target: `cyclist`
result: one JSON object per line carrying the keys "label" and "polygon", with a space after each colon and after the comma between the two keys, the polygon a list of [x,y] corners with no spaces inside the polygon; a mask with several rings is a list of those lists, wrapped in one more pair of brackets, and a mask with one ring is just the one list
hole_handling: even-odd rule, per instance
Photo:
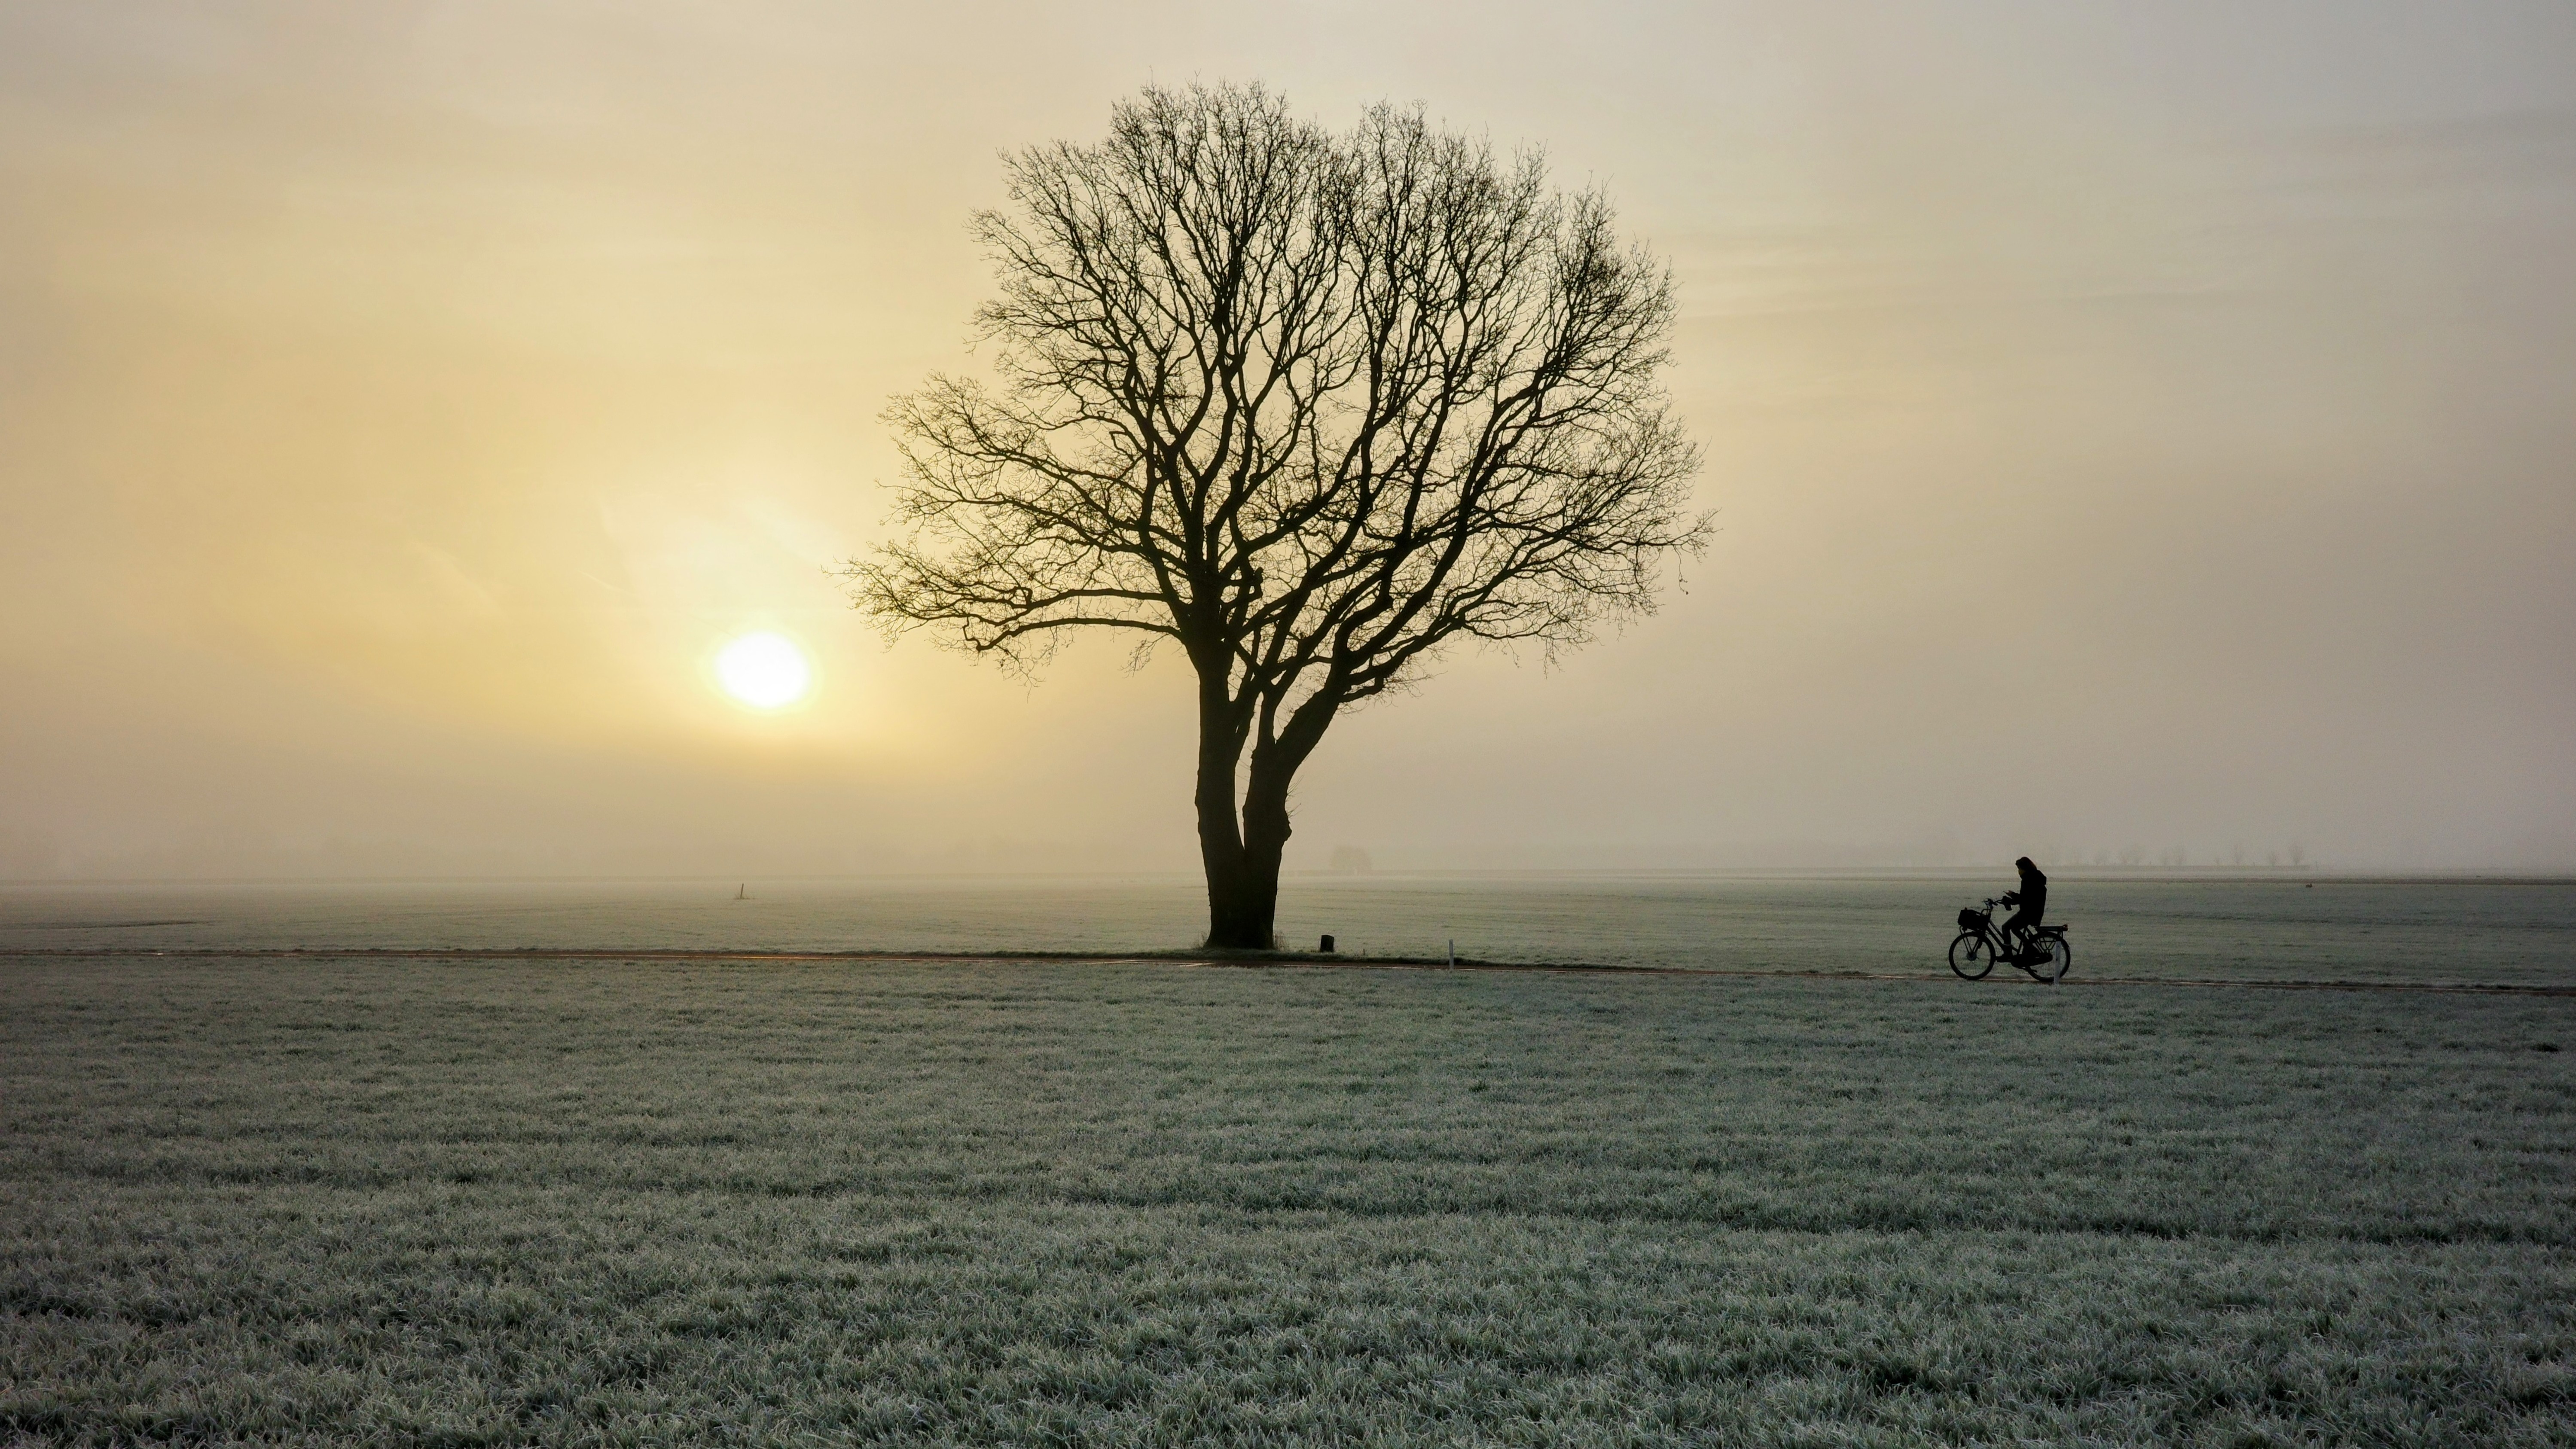
{"label": "cyclist", "polygon": [[2017,906],[2016,912],[2003,924],[2002,935],[2014,952],[2013,961],[2028,960],[2031,935],[2041,923],[2047,895],[2047,878],[2028,856],[2017,858],[2015,865],[2020,877],[2018,889],[2004,894],[2000,899],[2003,904]]}

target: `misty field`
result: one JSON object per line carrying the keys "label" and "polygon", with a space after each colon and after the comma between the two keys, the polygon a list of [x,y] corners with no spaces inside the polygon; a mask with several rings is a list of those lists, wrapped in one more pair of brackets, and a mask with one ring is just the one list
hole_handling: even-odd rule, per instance
{"label": "misty field", "polygon": [[661,1443],[2576,1443],[2576,1050],[2576,997],[2181,988],[1217,968],[1165,964],[514,964],[130,957],[0,959],[0,1442]]}

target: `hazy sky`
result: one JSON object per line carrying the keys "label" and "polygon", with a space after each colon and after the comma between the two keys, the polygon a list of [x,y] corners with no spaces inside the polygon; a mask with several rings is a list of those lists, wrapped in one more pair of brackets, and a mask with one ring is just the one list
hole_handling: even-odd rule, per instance
{"label": "hazy sky", "polygon": [[[1672,377],[1723,532],[1660,613],[1560,664],[1463,651],[1428,688],[1345,719],[1301,780],[1291,869],[1354,843],[1388,866],[1838,863],[2303,846],[2330,866],[2576,866],[2576,4],[1805,4],[230,4],[0,0],[0,876],[1191,866],[1187,684],[1175,660],[1127,674],[1116,643],[1066,653],[1035,689],[916,639],[888,652],[823,571],[884,535],[894,457],[878,410],[932,369],[968,367],[967,320],[991,286],[965,222],[1000,197],[999,150],[1102,134],[1110,104],[1148,81],[1259,80],[1336,127],[1380,97],[1548,154],[1563,181],[1606,185],[1631,229],[1674,261],[1685,307]],[[755,626],[801,640],[821,681],[803,709],[756,715],[710,686],[711,651]]]}

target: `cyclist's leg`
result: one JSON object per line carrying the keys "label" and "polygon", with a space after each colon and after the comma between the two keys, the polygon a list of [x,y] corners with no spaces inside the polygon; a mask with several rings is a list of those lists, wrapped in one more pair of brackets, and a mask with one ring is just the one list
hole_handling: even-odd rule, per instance
{"label": "cyclist's leg", "polygon": [[2038,924],[2035,913],[2024,907],[2017,910],[2003,925],[2002,933],[2008,950],[2016,957],[2026,954],[2030,947],[2033,932]]}

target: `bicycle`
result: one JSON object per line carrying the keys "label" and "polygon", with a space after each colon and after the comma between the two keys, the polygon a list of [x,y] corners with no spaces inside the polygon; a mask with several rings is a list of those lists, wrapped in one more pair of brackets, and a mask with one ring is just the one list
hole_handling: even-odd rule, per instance
{"label": "bicycle", "polygon": [[2066,939],[2066,925],[2036,926],[2027,937],[2024,952],[2011,952],[1992,916],[2001,900],[1989,897],[1980,907],[1963,908],[1958,915],[1960,934],[1951,942],[1947,958],[1953,972],[1965,980],[1980,980],[1990,973],[1998,959],[2014,965],[2042,983],[2056,984],[2071,966],[2071,948]]}

